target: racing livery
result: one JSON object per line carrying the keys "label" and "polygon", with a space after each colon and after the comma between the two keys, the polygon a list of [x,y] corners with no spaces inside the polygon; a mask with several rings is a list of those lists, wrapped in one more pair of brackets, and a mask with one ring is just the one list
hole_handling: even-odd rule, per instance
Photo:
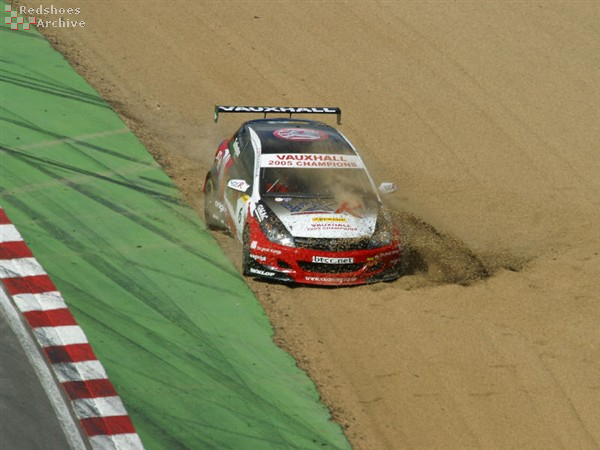
{"label": "racing livery", "polygon": [[[326,124],[312,120],[291,118],[292,113],[333,114],[341,115],[339,108],[249,107],[216,106],[215,121],[219,112],[265,113],[265,118],[246,121],[231,137],[220,144],[214,157],[214,163],[206,177],[203,189],[205,196],[205,219],[209,228],[227,230],[243,243],[243,275],[296,283],[324,285],[352,285],[393,280],[401,275],[402,247],[399,232],[381,201],[379,193],[394,192],[395,186],[391,183],[382,183],[377,190],[354,146],[337,130]],[[290,118],[266,118],[267,113],[288,113]]]}

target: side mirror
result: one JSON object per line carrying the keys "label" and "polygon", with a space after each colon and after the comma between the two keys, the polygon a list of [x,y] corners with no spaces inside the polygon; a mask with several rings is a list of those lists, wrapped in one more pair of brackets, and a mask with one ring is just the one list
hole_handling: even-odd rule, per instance
{"label": "side mirror", "polygon": [[389,182],[384,182],[379,185],[378,190],[380,193],[385,194],[390,194],[396,191],[397,190],[397,186],[393,183]]}
{"label": "side mirror", "polygon": [[247,191],[250,186],[245,180],[241,179],[232,179],[227,183],[227,187],[236,191],[244,193]]}

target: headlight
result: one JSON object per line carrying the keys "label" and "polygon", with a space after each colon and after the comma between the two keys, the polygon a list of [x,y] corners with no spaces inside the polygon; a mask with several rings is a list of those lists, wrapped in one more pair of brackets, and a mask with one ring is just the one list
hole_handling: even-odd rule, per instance
{"label": "headlight", "polygon": [[269,241],[282,245],[291,247],[295,247],[294,239],[279,219],[269,210],[262,205],[260,205],[257,209],[262,210],[257,216],[262,231]]}
{"label": "headlight", "polygon": [[370,240],[369,245],[370,248],[376,248],[386,246],[392,244],[394,238],[394,234],[392,221],[390,216],[385,210],[380,210],[377,219],[375,230]]}

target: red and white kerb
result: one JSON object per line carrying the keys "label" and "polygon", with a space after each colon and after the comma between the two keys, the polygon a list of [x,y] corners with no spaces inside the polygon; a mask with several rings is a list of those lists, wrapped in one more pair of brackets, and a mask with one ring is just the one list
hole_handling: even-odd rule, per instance
{"label": "red and white kerb", "polygon": [[0,209],[0,278],[7,293],[32,329],[35,338],[42,349],[55,375],[71,402],[72,408],[84,433],[88,437],[93,448],[100,450],[116,449],[131,450],[144,449],[143,445],[123,404],[82,330],[77,324],[60,294],[45,271],[35,258],[14,225],[10,221],[1,207]]}

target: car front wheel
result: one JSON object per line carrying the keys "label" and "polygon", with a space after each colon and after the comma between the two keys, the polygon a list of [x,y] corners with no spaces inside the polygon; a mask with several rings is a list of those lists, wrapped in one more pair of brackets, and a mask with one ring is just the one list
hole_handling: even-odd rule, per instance
{"label": "car front wheel", "polygon": [[213,178],[209,175],[206,181],[204,203],[204,215],[206,224],[209,229],[225,229],[223,215],[218,206],[218,196]]}

